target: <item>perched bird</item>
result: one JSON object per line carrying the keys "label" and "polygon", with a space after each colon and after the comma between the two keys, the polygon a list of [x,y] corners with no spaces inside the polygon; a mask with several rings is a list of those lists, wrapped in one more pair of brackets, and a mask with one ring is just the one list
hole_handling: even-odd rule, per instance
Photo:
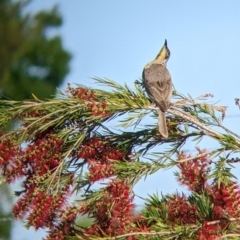
{"label": "perched bird", "polygon": [[143,84],[152,102],[156,104],[159,109],[158,112],[159,116],[158,121],[158,125],[159,131],[163,137],[168,138],[168,129],[167,129],[165,113],[169,107],[170,101],[172,94],[172,83],[170,74],[167,68],[166,69],[166,64],[170,56],[170,51],[167,45],[167,39],[162,48],[156,58],[145,66],[142,74]]}

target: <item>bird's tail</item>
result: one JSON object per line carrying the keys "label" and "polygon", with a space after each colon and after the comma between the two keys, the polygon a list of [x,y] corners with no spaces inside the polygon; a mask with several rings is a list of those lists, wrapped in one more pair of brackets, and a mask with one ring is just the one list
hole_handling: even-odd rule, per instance
{"label": "bird's tail", "polygon": [[159,115],[158,120],[158,128],[160,133],[163,137],[168,138],[168,131],[167,127],[166,120],[165,112],[162,112],[160,109],[158,112]]}

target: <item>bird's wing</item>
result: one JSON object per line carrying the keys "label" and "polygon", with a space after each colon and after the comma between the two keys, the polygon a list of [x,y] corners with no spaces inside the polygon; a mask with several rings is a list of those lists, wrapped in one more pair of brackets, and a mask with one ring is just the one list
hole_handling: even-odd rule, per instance
{"label": "bird's wing", "polygon": [[158,105],[159,105],[160,109],[164,111],[167,110],[172,93],[172,86],[171,77],[166,67],[160,64],[150,64],[152,65],[145,67],[143,73],[143,77],[144,83],[148,93],[154,102]]}

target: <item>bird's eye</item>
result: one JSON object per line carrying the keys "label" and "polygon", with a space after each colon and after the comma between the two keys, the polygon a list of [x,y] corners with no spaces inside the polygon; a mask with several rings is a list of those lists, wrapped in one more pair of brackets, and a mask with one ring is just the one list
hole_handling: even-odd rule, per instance
{"label": "bird's eye", "polygon": [[167,56],[170,57],[170,50],[168,48],[167,52]]}

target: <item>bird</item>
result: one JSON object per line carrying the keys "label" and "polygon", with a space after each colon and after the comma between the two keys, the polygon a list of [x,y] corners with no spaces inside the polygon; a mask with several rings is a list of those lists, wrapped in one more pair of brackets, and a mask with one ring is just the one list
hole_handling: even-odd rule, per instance
{"label": "bird", "polygon": [[154,60],[146,64],[143,70],[142,77],[144,87],[150,99],[158,108],[158,128],[160,133],[164,138],[168,138],[168,132],[165,113],[168,109],[170,105],[170,100],[172,96],[172,83],[171,76],[166,66],[167,62],[170,57],[170,51],[167,45],[167,41],[166,38],[164,44],[160,51]]}

